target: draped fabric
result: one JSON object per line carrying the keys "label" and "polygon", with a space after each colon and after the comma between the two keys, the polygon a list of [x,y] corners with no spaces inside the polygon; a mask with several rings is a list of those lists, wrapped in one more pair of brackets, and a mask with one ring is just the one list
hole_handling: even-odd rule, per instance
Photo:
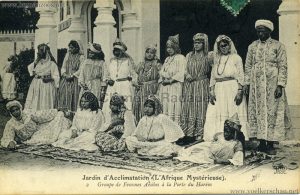
{"label": "draped fabric", "polygon": [[[52,144],[54,146],[68,149],[73,150],[77,150],[77,151],[81,150],[94,151],[98,149],[98,148],[95,143],[95,136],[98,130],[101,128],[105,121],[104,120],[103,114],[101,110],[95,111],[91,111],[90,109],[86,110],[81,110],[79,109],[75,114],[71,128],[67,129],[64,129],[60,135],[59,136],[58,141]],[[71,137],[73,132],[76,132],[77,136],[73,138]]]}
{"label": "draped fabric", "polygon": [[[163,106],[163,113],[168,116],[174,121],[178,124],[180,123],[181,108],[182,84],[184,81],[184,76],[186,65],[186,60],[184,56],[180,54],[175,54],[177,55],[167,57],[164,63],[160,72],[159,86],[158,95]],[[173,79],[177,81],[177,82],[172,84],[163,86],[160,82],[165,78],[168,79]]]}
{"label": "draped fabric", "polygon": [[50,144],[57,141],[59,135],[64,128],[68,128],[70,125],[70,121],[64,117],[63,112],[58,112],[55,108],[50,110],[42,110],[38,111],[28,110],[24,110],[22,113],[22,119],[18,120],[13,117],[8,121],[5,127],[1,141],[1,146],[6,148],[11,141],[17,141],[23,143],[34,145],[41,144]]}
{"label": "draped fabric", "polygon": [[[79,54],[73,54],[69,53],[65,58],[62,66],[61,73],[62,76],[58,92],[57,105],[58,103],[58,109],[65,110],[73,111],[74,112],[77,110],[80,88],[78,81],[78,80],[80,65],[84,60],[84,56]],[[74,77],[70,80],[66,79],[66,76],[71,76]]]}
{"label": "draped fabric", "polygon": [[[113,151],[120,151],[125,150],[126,146],[125,145],[125,138],[131,135],[135,128],[135,124],[133,116],[131,112],[125,109],[124,109],[118,114],[111,113],[110,118],[106,119],[107,120],[106,122],[98,132],[95,138],[96,140],[96,144],[98,145],[99,149],[106,152]],[[124,120],[124,124],[122,125],[117,125],[112,128],[112,129],[108,130],[109,126],[115,122],[115,121],[120,120]]]}
{"label": "draped fabric", "polygon": [[[79,77],[78,81],[81,86],[85,85],[88,87],[88,91],[92,92],[97,98],[99,102],[100,108],[102,104],[103,106],[103,102],[101,102],[103,91],[102,87],[104,83],[103,82],[105,79],[105,75],[107,74],[107,70],[106,63],[102,60],[98,60],[86,59],[81,65],[80,70]],[[82,87],[80,91],[79,98],[80,98],[84,92],[83,88]]]}
{"label": "draped fabric", "polygon": [[196,163],[205,164],[213,164],[215,159],[229,160],[233,165],[243,165],[244,162],[243,147],[241,142],[237,140],[225,140],[224,138],[224,134],[222,133],[217,133],[214,140],[210,142],[203,142],[190,147],[186,149],[183,149],[178,152],[178,157],[175,158],[182,161],[188,161]]}
{"label": "draped fabric", "polygon": [[[242,126],[241,131],[244,133],[246,141],[248,138],[248,129],[247,114],[246,99],[244,96],[241,105],[236,105],[234,100],[239,88],[238,84],[244,84],[244,79],[243,66],[241,57],[236,54],[230,54],[226,56],[221,56],[219,64],[214,64],[212,68],[211,76],[210,85],[215,87],[214,88],[216,98],[215,105],[209,103],[207,108],[206,119],[204,127],[204,141],[211,141],[215,133],[222,132],[225,120],[237,113],[240,120]],[[231,78],[230,80],[222,81],[218,82],[217,80],[223,78]]]}
{"label": "draped fabric", "polygon": [[184,85],[183,83],[182,102],[181,122],[180,124],[186,136],[194,137],[195,136],[202,138],[203,136],[203,130],[205,119],[208,102],[209,90],[209,80],[208,75],[210,71],[210,65],[207,57],[202,52],[200,55],[196,55],[194,52],[190,52],[187,56],[187,63],[186,74],[190,75],[195,80],[192,82],[185,81]]}
{"label": "draped fabric", "polygon": [[126,138],[126,142],[127,146],[130,151],[136,151],[140,154],[144,155],[163,156],[168,156],[176,152],[176,148],[177,148],[174,144],[175,141],[184,136],[184,134],[179,125],[174,122],[167,116],[163,114],[156,115],[150,116],[144,116],[140,121],[137,127],[132,135]]}
{"label": "draped fabric", "polygon": [[[291,125],[286,94],[284,88],[287,82],[287,58],[285,48],[283,44],[270,38],[265,43],[258,40],[254,42],[249,46],[247,56],[245,67],[245,78],[246,84],[250,84],[249,100],[248,107],[248,114],[250,130],[250,137],[254,137],[270,141],[281,141],[286,139],[286,134],[290,129]],[[281,97],[277,99],[275,99],[274,93],[278,85],[283,86],[283,93]]]}
{"label": "draped fabric", "polygon": [[[38,62],[36,66],[33,63],[28,66],[28,69],[30,76],[34,76],[34,72],[36,74],[31,83],[28,92],[25,105],[25,109],[39,110],[43,110],[52,109],[56,107],[57,88],[59,87],[59,82],[60,78],[59,73],[57,66],[54,62],[50,60],[50,56],[44,60],[43,59]],[[46,77],[51,78],[54,80],[53,81],[45,83],[41,77]]]}
{"label": "draped fabric", "polygon": [[135,115],[136,123],[138,123],[140,119],[144,116],[143,109],[144,111],[144,103],[146,99],[149,95],[152,95],[157,93],[158,87],[159,71],[161,67],[161,64],[157,61],[159,60],[153,59],[155,60],[142,62],[137,66],[139,67],[137,71],[138,75],[138,79],[139,89],[135,90],[133,109],[134,115]]}

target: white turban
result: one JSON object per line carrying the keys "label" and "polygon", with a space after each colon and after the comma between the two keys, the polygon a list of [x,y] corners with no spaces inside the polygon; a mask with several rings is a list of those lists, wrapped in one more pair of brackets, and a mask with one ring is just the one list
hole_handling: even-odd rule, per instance
{"label": "white turban", "polygon": [[273,23],[269,20],[257,20],[255,23],[255,28],[257,28],[259,26],[263,26],[269,28],[272,32],[274,29]]}
{"label": "white turban", "polygon": [[22,106],[20,102],[16,100],[12,100],[14,101],[9,101],[6,105],[7,110],[10,110],[10,108],[15,106],[21,109],[22,111]]}

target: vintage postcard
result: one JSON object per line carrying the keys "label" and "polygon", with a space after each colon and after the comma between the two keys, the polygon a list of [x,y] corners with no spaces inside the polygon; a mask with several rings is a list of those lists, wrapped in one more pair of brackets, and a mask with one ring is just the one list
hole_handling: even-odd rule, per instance
{"label": "vintage postcard", "polygon": [[300,94],[298,85],[300,53],[300,0],[42,0],[14,1],[0,0],[0,194],[299,194],[300,186]]}

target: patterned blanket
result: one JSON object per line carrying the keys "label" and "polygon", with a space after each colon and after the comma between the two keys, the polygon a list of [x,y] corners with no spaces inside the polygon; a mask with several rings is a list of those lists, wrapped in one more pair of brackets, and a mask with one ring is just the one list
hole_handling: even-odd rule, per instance
{"label": "patterned blanket", "polygon": [[246,158],[246,165],[237,167],[233,166],[215,165],[203,164],[199,164],[188,162],[182,162],[178,160],[171,158],[164,158],[160,157],[154,158],[142,157],[132,153],[127,152],[119,153],[104,153],[100,151],[93,152],[83,151],[74,151],[55,147],[48,145],[31,146],[23,145],[17,149],[16,152],[40,156],[60,160],[72,162],[76,162],[98,166],[112,167],[113,168],[124,169],[142,172],[149,173],[156,171],[168,173],[196,171],[203,171],[207,172],[214,171],[227,173],[231,173],[236,172],[243,173],[260,166],[264,164],[270,163],[283,159],[279,157],[274,157],[269,159],[253,158]]}

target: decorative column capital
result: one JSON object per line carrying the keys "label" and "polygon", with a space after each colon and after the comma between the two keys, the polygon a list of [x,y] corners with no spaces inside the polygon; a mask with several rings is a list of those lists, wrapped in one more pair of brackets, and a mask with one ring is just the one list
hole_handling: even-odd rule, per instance
{"label": "decorative column capital", "polygon": [[127,29],[134,29],[139,28],[141,27],[141,23],[137,20],[137,13],[133,11],[124,11],[120,13],[123,15],[123,22],[122,29],[126,30]]}
{"label": "decorative column capital", "polygon": [[36,26],[39,28],[55,28],[57,25],[54,19],[54,13],[58,12],[57,11],[56,6],[56,2],[52,1],[47,2],[41,1],[39,1],[36,10],[40,14],[40,18]]}
{"label": "decorative column capital", "polygon": [[277,13],[281,15],[292,14],[300,13],[300,2],[297,0],[283,0],[277,11]]}
{"label": "decorative column capital", "polygon": [[116,7],[113,0],[96,0],[96,2],[94,5],[94,6],[98,11],[98,15],[95,21],[95,25],[97,26],[102,25],[112,25],[112,26],[116,24],[116,22],[112,15],[112,10],[116,8]]}
{"label": "decorative column capital", "polygon": [[82,17],[81,19],[80,15],[72,15],[71,18],[71,25],[68,30],[69,32],[73,32],[75,33],[77,32],[82,33],[86,31],[82,22]]}

